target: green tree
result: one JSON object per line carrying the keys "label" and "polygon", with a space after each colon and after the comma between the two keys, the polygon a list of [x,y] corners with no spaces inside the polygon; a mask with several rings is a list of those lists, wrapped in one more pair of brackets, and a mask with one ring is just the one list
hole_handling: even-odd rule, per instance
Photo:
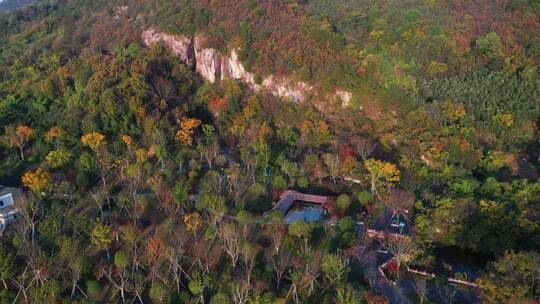
{"label": "green tree", "polygon": [[87,293],[90,298],[96,299],[100,296],[102,289],[101,284],[100,286],[99,282],[92,280],[88,280],[86,283],[86,287]]}
{"label": "green tree", "polygon": [[169,293],[167,287],[161,283],[159,282],[153,282],[151,286],[149,293],[150,298],[155,302],[158,303],[163,303],[167,302],[168,297]]}
{"label": "green tree", "polygon": [[97,248],[102,250],[106,250],[107,254],[107,257],[110,258],[108,249],[109,249],[110,244],[111,246],[113,240],[112,235],[112,228],[109,226],[101,224],[97,224],[92,231],[90,236],[92,242]]}
{"label": "green tree", "polygon": [[476,41],[476,48],[483,54],[489,57],[493,57],[499,54],[502,48],[502,42],[500,36],[494,32],[490,32],[486,34],[477,38]]}
{"label": "green tree", "polygon": [[284,189],[287,187],[287,183],[285,179],[282,175],[276,175],[273,180],[272,183],[272,188],[275,189]]}
{"label": "green tree", "polygon": [[313,225],[304,221],[298,220],[288,225],[288,234],[303,240],[304,242],[304,252],[305,254],[308,250],[308,242],[311,236],[312,231],[313,229]]}
{"label": "green tree", "polygon": [[124,269],[128,267],[130,263],[131,259],[129,255],[124,251],[122,250],[120,250],[116,252],[114,256],[114,265],[119,268],[122,269]]}
{"label": "green tree", "polygon": [[185,207],[189,200],[189,196],[190,186],[188,182],[182,176],[176,183],[173,190],[174,194],[175,202],[179,209]]}
{"label": "green tree", "polygon": [[373,201],[373,195],[371,192],[367,191],[360,191],[356,196],[358,200],[362,206],[366,206],[372,203]]}
{"label": "green tree", "polygon": [[345,194],[344,194],[337,196],[336,202],[337,208],[343,213],[348,209],[351,203],[351,200],[349,196]]}
{"label": "green tree", "polygon": [[215,228],[217,224],[223,220],[223,216],[227,213],[228,209],[224,198],[218,195],[212,194],[205,194],[202,199],[207,207],[211,217],[212,224]]}
{"label": "green tree", "polygon": [[15,260],[13,254],[9,252],[1,251],[0,254],[0,279],[1,279],[5,289],[8,289],[7,285],[6,280],[10,278],[13,274],[15,269]]}
{"label": "green tree", "polygon": [[540,279],[540,255],[535,252],[507,252],[501,257],[489,265],[487,272],[477,281],[487,299],[491,303],[527,303],[540,298],[540,287],[538,283]]}
{"label": "green tree", "polygon": [[346,232],[351,231],[354,229],[355,223],[352,217],[348,216],[346,216],[339,221],[338,225],[341,233],[345,233]]}
{"label": "green tree", "polygon": [[210,282],[210,280],[208,276],[199,272],[195,272],[190,275],[189,278],[188,288],[190,292],[194,295],[199,296],[199,300],[203,303],[204,303],[204,293],[205,289],[209,286]]}
{"label": "green tree", "polygon": [[263,178],[264,177],[266,177],[270,166],[270,149],[267,143],[263,141],[255,142],[252,146],[253,150],[255,153],[255,159],[257,167],[261,170]]}
{"label": "green tree", "polygon": [[53,150],[48,153],[46,157],[47,164],[51,167],[51,168],[56,169],[63,167],[68,163],[71,157],[71,153],[65,150],[59,149],[55,150]]}
{"label": "green tree", "polygon": [[359,304],[364,303],[364,301],[363,290],[356,289],[352,285],[348,284],[344,284],[336,287],[336,300],[337,304]]}
{"label": "green tree", "polygon": [[330,285],[334,285],[336,287],[343,285],[347,279],[350,270],[349,265],[349,260],[344,254],[340,252],[341,253],[329,254],[325,255],[322,260],[321,265],[321,269]]}

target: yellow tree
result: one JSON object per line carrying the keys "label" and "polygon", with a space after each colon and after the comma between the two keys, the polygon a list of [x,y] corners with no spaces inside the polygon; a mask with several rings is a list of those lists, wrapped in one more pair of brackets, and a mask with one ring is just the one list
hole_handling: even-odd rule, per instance
{"label": "yellow tree", "polygon": [[33,129],[25,125],[21,125],[15,128],[11,127],[5,127],[5,135],[3,139],[6,145],[12,148],[18,148],[20,152],[21,159],[24,160],[24,148],[30,139],[34,131]]}
{"label": "yellow tree", "polygon": [[380,188],[386,189],[394,184],[400,180],[400,172],[396,165],[388,162],[373,159],[369,159],[364,161],[364,165],[368,172],[370,177],[371,187],[371,192],[381,198],[379,191]]}
{"label": "yellow tree", "polygon": [[40,193],[45,190],[49,183],[50,177],[49,173],[41,168],[39,168],[34,171],[28,171],[21,177],[21,181],[25,187],[36,193]]}
{"label": "yellow tree", "polygon": [[97,132],[93,132],[86,134],[81,137],[81,142],[85,145],[91,148],[92,150],[97,151],[106,144],[106,140],[105,136]]}
{"label": "yellow tree", "polygon": [[203,123],[199,120],[194,118],[184,118],[179,122],[180,126],[180,130],[176,133],[176,137],[174,138],[180,142],[185,145],[192,145],[193,141],[193,137],[194,131],[197,127],[201,125]]}
{"label": "yellow tree", "polygon": [[106,184],[106,176],[109,172],[109,165],[111,162],[107,155],[105,147],[107,143],[106,138],[103,134],[96,132],[92,132],[87,134],[86,134],[81,137],[81,142],[87,146],[95,152],[97,156],[99,164],[99,168],[102,184],[105,188]]}

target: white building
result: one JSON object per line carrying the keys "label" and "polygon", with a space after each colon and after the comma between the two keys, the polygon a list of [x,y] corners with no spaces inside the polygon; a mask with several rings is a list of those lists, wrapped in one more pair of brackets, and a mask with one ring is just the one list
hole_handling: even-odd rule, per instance
{"label": "white building", "polygon": [[17,219],[19,215],[19,211],[15,205],[15,201],[22,193],[20,189],[0,186],[0,229],[4,229],[8,225],[13,222]]}

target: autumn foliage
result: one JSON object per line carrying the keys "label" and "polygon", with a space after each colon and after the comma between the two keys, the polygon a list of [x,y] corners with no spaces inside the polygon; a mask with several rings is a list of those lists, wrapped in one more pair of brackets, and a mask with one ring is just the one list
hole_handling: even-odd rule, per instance
{"label": "autumn foliage", "polygon": [[20,153],[21,159],[24,160],[24,149],[34,132],[34,130],[28,126],[24,125],[20,125],[15,128],[11,127],[5,127],[6,133],[2,139],[7,146],[13,148],[18,148]]}
{"label": "autumn foliage", "polygon": [[89,147],[93,150],[97,150],[105,144],[106,144],[105,137],[105,136],[100,133],[96,132],[93,132],[86,134],[81,137],[81,142],[85,145]]}
{"label": "autumn foliage", "polygon": [[52,141],[56,139],[61,138],[65,135],[65,131],[62,127],[58,126],[53,126],[47,131],[46,138],[48,141]]}
{"label": "autumn foliage", "polygon": [[202,121],[198,119],[192,118],[183,118],[180,122],[180,130],[177,132],[175,137],[177,141],[178,141],[184,145],[188,145],[188,146],[192,145],[193,141],[193,137],[192,137],[194,133],[196,128],[202,124]]}
{"label": "autumn foliage", "polygon": [[41,168],[39,168],[34,171],[29,171],[24,174],[21,179],[22,184],[33,192],[38,193],[42,192],[48,186],[50,178],[50,174],[46,171]]}

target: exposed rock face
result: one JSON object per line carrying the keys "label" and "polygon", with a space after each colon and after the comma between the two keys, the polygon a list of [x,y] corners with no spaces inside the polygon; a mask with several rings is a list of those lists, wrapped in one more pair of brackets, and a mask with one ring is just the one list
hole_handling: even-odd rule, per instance
{"label": "exposed rock face", "polygon": [[[248,84],[254,91],[259,91],[265,89],[274,96],[288,98],[296,102],[301,102],[305,100],[306,96],[313,91],[313,87],[305,82],[295,82],[287,78],[277,78],[272,75],[265,78],[260,85],[256,83],[254,74],[246,71],[241,61],[239,60],[237,50],[232,50],[230,56],[223,55],[216,49],[203,47],[203,38],[199,36],[193,38],[181,35],[171,35],[150,29],[142,33],[143,43],[147,46],[152,44],[161,42],[168,46],[181,60],[189,64],[195,64],[195,70],[202,77],[210,82],[214,82],[218,79],[231,78],[241,80]],[[339,95],[344,105],[348,104],[351,98],[351,93],[340,90],[337,90],[334,97]]]}
{"label": "exposed rock face", "polygon": [[352,95],[351,93],[343,90],[342,90],[339,89],[334,92],[333,97],[335,99],[339,98],[340,99],[342,103],[342,107],[347,107],[351,101]]}
{"label": "exposed rock face", "polygon": [[312,92],[313,88],[307,84],[303,82],[299,82],[295,83],[287,79],[279,80],[275,79],[273,75],[263,79],[262,86],[266,88],[275,95],[282,97],[287,97],[293,100],[298,101],[303,101],[307,92]]}
{"label": "exposed rock face", "polygon": [[217,50],[212,48],[202,48],[202,37],[195,37],[194,47],[195,55],[195,64],[196,72],[200,75],[205,79],[211,82],[215,82],[221,72],[222,68],[222,57],[221,53]]}
{"label": "exposed rock face", "polygon": [[144,45],[149,46],[149,45],[162,42],[170,48],[175,55],[179,56],[181,60],[189,64],[193,64],[194,55],[193,42],[191,38],[181,35],[172,35],[160,32],[159,33],[152,29],[143,32],[142,37]]}

